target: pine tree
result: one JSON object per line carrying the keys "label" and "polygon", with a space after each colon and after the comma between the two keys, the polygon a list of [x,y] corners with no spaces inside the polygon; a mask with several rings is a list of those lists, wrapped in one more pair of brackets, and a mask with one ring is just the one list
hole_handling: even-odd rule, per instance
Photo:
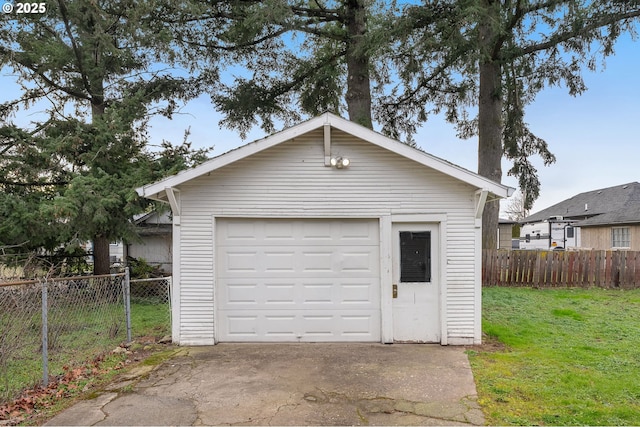
{"label": "pine tree", "polygon": [[[386,3],[366,0],[314,1],[290,0],[229,1],[223,11],[217,2],[210,4],[204,18],[198,20],[200,28],[218,32],[215,40],[202,40],[199,32],[180,33],[175,37],[187,46],[196,46],[214,53],[214,58],[208,62],[221,69],[239,67],[240,71],[231,82],[222,85],[217,74],[209,86],[214,106],[225,115],[222,125],[238,130],[244,135],[252,127],[259,124],[266,132],[273,132],[278,122],[290,125],[300,120],[302,116],[313,116],[329,110],[338,114],[346,111],[350,120],[372,129],[372,80],[383,79],[371,62],[382,40],[381,34],[371,29],[379,27],[369,21],[388,9]],[[220,49],[228,53],[222,66],[218,61]]]}
{"label": "pine tree", "polygon": [[[132,188],[160,176],[154,156],[146,150],[146,125],[151,108],[169,117],[180,102],[198,93],[196,78],[175,76],[168,67],[177,60],[176,49],[158,23],[159,2],[61,0],[46,3],[46,11],[35,14],[3,14],[0,19],[0,65],[14,73],[22,89],[22,97],[0,105],[0,141],[2,176],[0,183],[1,244],[14,243],[30,249],[41,248],[52,250],[63,245],[69,247],[86,240],[93,241],[94,273],[99,274],[109,273],[109,241],[128,236],[130,216],[144,207]],[[12,123],[12,117],[23,108],[44,109],[45,119],[35,122],[27,129],[21,129]],[[163,18],[170,17],[166,9]]]}
{"label": "pine tree", "polygon": [[[599,61],[613,54],[615,41],[624,32],[636,33],[640,15],[640,2],[612,0],[439,0],[406,7],[396,26],[399,40],[408,42],[394,57],[397,67],[407,71],[399,74],[403,83],[395,89],[399,96],[390,100],[380,120],[389,126],[411,131],[416,124],[425,120],[429,111],[445,110],[447,119],[457,125],[462,137],[478,136],[478,173],[497,182],[502,180],[501,160],[505,158],[513,163],[507,174],[516,176],[526,195],[525,208],[529,209],[539,195],[540,185],[535,168],[530,161],[530,156],[539,155],[547,166],[556,160],[545,141],[532,133],[525,121],[525,108],[545,86],[564,85],[574,97],[586,90],[581,74],[585,68],[595,70]],[[496,248],[499,203],[487,203],[483,218],[483,247]],[[477,106],[477,117],[470,117],[469,106]]]}

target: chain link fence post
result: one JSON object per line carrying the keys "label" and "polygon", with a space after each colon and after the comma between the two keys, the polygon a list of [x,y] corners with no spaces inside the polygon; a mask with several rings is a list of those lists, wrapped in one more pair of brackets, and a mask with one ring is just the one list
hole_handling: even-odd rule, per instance
{"label": "chain link fence post", "polygon": [[167,284],[166,291],[169,315],[169,331],[173,336],[173,298],[172,300],[173,292],[173,281],[172,276],[167,276]]}
{"label": "chain link fence post", "polygon": [[125,267],[125,274],[123,282],[124,299],[125,309],[126,322],[127,336],[127,343],[131,343],[132,339],[131,324],[131,316],[130,293],[130,274],[129,267]]}
{"label": "chain link fence post", "polygon": [[44,387],[48,387],[48,358],[49,360],[48,353],[48,292],[47,279],[45,278],[42,282],[41,286],[42,292],[41,302],[42,304],[42,341],[41,339],[42,355],[43,383]]}

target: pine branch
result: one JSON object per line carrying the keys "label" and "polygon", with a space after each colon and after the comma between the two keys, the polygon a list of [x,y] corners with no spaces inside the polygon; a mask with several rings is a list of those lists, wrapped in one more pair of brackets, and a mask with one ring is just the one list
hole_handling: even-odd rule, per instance
{"label": "pine branch", "polygon": [[17,181],[9,181],[4,179],[0,179],[0,185],[12,186],[25,187],[33,187],[56,186],[64,186],[70,183],[67,181],[54,181],[50,182],[34,181],[21,182]]}
{"label": "pine branch", "polygon": [[200,47],[203,48],[220,50],[230,52],[236,51],[247,48],[254,47],[264,42],[278,37],[283,34],[287,33],[290,29],[284,28],[272,33],[268,34],[262,37],[252,41],[244,43],[226,46],[217,44],[206,44],[187,40],[181,37],[177,40],[190,46]]}
{"label": "pine branch", "polygon": [[66,5],[64,4],[64,0],[58,0],[58,2],[67,35],[69,37],[72,48],[77,61],[78,69],[80,73],[84,86],[87,91],[87,93],[92,94],[91,86],[87,78],[87,75],[84,69],[82,55],[76,41],[72,31],[71,31]]}
{"label": "pine branch", "polygon": [[606,15],[586,26],[554,35],[547,41],[534,44],[520,49],[521,50],[515,55],[519,57],[548,49],[573,38],[585,35],[592,31],[620,21],[640,17],[640,10],[636,10],[631,12]]}
{"label": "pine branch", "polygon": [[324,22],[334,22],[340,20],[339,11],[335,9],[324,9],[326,8],[315,9],[295,6],[291,6],[291,9],[296,15],[301,16],[313,17],[322,18]]}

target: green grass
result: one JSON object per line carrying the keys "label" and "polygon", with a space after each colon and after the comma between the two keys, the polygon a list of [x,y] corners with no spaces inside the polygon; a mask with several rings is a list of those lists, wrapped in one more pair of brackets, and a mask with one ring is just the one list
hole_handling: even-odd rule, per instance
{"label": "green grass", "polygon": [[476,349],[469,353],[478,390],[479,400],[489,424],[514,425],[640,425],[640,290],[631,291],[554,289],[540,290],[521,288],[486,288],[483,293],[483,330],[489,341],[499,341],[505,345],[503,350]]}
{"label": "green grass", "polygon": [[170,334],[171,327],[170,304],[159,304],[145,300],[136,303],[132,301],[131,308],[132,335],[137,336],[153,336],[161,338],[165,335]]}

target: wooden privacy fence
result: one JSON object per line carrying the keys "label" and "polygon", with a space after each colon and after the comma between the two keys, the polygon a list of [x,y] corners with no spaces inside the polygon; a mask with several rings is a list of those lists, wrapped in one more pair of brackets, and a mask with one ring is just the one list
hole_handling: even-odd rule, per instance
{"label": "wooden privacy fence", "polygon": [[482,274],[483,286],[521,286],[544,287],[584,287],[621,288],[625,289],[640,288],[640,252],[634,251],[611,251],[589,250],[563,251],[508,250],[483,250],[483,267]]}

